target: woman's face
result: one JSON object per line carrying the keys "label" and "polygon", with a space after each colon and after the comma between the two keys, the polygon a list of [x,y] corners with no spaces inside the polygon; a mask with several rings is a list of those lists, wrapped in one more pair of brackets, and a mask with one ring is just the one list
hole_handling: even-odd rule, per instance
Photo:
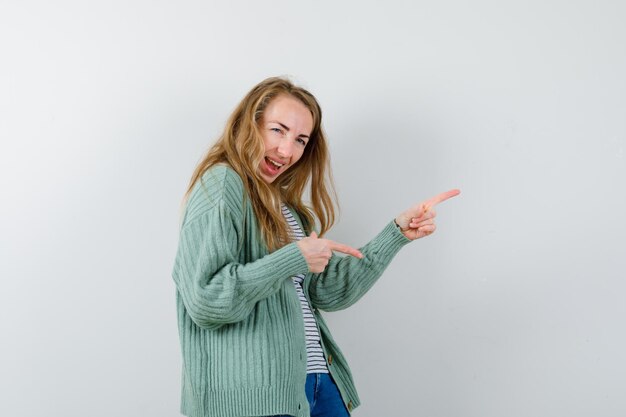
{"label": "woman's face", "polygon": [[300,159],[309,140],[313,125],[313,119],[310,111],[301,101],[291,96],[282,94],[276,97],[267,105],[261,120],[261,129],[265,151],[265,156],[259,167],[260,176],[268,183],[272,183],[275,179]]}

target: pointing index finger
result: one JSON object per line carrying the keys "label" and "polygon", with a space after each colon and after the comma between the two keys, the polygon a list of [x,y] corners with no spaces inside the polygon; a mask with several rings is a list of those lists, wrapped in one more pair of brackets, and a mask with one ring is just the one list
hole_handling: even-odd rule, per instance
{"label": "pointing index finger", "polygon": [[362,259],[363,257],[362,253],[358,250],[347,245],[339,243],[330,240],[328,241],[329,245],[329,248],[333,251],[341,252],[342,253],[353,256],[357,258]]}
{"label": "pointing index finger", "polygon": [[423,207],[424,205],[427,209],[435,205],[447,200],[460,194],[460,190],[456,189],[453,189],[437,195],[424,202]]}

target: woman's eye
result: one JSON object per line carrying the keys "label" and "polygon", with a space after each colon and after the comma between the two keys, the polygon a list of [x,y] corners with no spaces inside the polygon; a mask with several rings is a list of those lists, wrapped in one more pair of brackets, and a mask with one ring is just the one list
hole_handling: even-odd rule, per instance
{"label": "woman's eye", "polygon": [[307,142],[303,139],[301,138],[297,138],[297,140],[301,145],[306,146]]}
{"label": "woman's eye", "polygon": [[270,130],[277,133],[282,133],[282,130],[279,128],[271,128]]}

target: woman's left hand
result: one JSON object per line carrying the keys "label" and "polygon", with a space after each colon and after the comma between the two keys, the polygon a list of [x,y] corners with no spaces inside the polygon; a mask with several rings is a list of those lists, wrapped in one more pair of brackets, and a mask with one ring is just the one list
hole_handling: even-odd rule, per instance
{"label": "woman's left hand", "polygon": [[415,240],[431,234],[436,230],[434,220],[436,213],[434,206],[459,194],[460,190],[455,189],[440,194],[410,208],[399,215],[395,220],[401,231],[408,239]]}

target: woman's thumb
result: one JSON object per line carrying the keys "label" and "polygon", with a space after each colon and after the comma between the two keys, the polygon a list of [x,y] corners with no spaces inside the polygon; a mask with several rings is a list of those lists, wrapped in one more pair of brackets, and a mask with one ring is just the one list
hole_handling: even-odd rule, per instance
{"label": "woman's thumb", "polygon": [[317,239],[318,237],[317,233],[315,231],[311,232],[311,233],[309,237]]}

